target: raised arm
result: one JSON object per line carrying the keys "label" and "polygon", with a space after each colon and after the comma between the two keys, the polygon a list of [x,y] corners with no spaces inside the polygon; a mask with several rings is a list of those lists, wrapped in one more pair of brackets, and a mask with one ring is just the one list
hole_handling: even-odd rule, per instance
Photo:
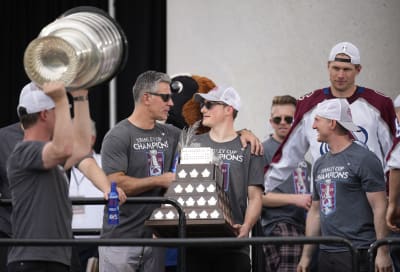
{"label": "raised arm", "polygon": [[63,168],[68,169],[80,161],[84,157],[88,155],[91,151],[91,122],[89,110],[88,90],[81,90],[76,90],[71,92],[73,99],[74,116],[73,123],[73,136],[74,142],[73,147],[73,151],[70,157]]}
{"label": "raised arm", "polygon": [[52,117],[51,110],[47,110],[41,113],[47,118],[54,118],[54,126],[53,135],[51,141],[47,142],[44,147],[42,152],[43,164],[45,168],[50,169],[60,164],[64,164],[71,155],[73,150],[73,128],[69,108],[68,100],[65,88],[63,82],[50,82],[43,85],[43,91],[50,97],[51,97],[55,104],[54,113],[54,117]]}

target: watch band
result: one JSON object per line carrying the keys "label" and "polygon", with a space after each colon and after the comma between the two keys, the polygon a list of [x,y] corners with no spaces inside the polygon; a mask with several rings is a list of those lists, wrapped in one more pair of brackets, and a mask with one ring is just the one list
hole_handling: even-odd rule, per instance
{"label": "watch band", "polygon": [[79,96],[73,97],[73,101],[84,101],[88,100],[88,95],[83,95],[85,96]]}

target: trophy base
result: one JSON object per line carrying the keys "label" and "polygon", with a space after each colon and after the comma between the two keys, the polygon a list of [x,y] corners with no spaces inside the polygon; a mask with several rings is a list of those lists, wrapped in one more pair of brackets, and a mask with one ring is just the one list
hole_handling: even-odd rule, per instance
{"label": "trophy base", "polygon": [[[236,237],[237,235],[236,231],[229,223],[224,220],[187,220],[186,225],[186,237],[194,238],[207,237]],[[146,226],[152,227],[155,233],[158,237],[169,238],[178,238],[178,220],[149,220],[145,222]]]}

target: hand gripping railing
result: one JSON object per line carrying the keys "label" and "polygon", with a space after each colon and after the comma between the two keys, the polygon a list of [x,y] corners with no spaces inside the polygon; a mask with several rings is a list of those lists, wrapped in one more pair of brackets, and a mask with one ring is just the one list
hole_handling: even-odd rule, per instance
{"label": "hand gripping railing", "polygon": [[396,244],[400,245],[400,238],[393,238],[387,237],[389,238],[384,238],[377,240],[373,243],[371,245],[369,249],[368,248],[369,264],[369,270],[370,272],[374,272],[375,270],[375,258],[377,251],[380,246],[387,245]]}

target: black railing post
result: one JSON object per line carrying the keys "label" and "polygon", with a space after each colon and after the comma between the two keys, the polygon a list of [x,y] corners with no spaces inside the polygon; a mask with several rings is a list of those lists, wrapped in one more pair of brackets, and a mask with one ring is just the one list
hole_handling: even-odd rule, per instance
{"label": "black railing post", "polygon": [[377,251],[380,246],[387,245],[396,244],[400,244],[400,238],[396,238],[386,237],[388,238],[383,238],[378,240],[371,244],[370,248],[368,249],[369,263],[369,270],[370,272],[374,272],[375,270],[375,258]]}

